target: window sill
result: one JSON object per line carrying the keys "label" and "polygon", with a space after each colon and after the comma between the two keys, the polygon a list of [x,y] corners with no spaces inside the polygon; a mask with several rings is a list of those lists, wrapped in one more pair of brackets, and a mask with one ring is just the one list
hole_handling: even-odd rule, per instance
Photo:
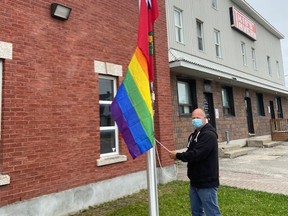
{"label": "window sill", "polygon": [[231,114],[225,114],[222,116],[227,117],[235,117],[235,115]]}
{"label": "window sill", "polygon": [[97,160],[97,166],[103,166],[116,163],[123,162],[127,161],[127,156],[125,155],[117,155],[115,156],[109,156],[98,159]]}
{"label": "window sill", "polygon": [[10,184],[10,176],[8,175],[1,175],[0,173],[0,186],[6,185]]}
{"label": "window sill", "polygon": [[177,41],[175,42],[181,45],[185,46],[185,43],[181,41]]}
{"label": "window sill", "polygon": [[185,118],[190,117],[191,119],[191,114],[193,113],[184,113],[186,114],[181,113],[183,114],[179,113],[179,117],[187,117]]}

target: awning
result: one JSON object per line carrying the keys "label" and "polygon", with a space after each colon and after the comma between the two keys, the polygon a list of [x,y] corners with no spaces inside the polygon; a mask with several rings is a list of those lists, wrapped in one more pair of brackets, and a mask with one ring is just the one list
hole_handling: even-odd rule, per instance
{"label": "awning", "polygon": [[279,95],[288,96],[288,88],[285,86],[260,77],[255,76],[245,72],[223,65],[218,64],[214,62],[195,56],[172,49],[170,49],[168,54],[169,56],[169,63],[171,72],[174,72],[181,76],[186,76],[206,79],[215,81],[233,86],[237,86],[257,91],[266,92],[272,94]]}

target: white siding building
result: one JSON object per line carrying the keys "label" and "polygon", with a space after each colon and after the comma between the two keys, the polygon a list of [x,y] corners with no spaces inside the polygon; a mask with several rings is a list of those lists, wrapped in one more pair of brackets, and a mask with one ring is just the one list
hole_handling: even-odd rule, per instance
{"label": "white siding building", "polygon": [[287,101],[288,92],[284,82],[283,64],[280,41],[284,36],[268,22],[254,9],[247,2],[240,0],[190,0],[166,0],[166,14],[168,34],[168,43],[174,111],[175,133],[175,142],[180,149],[191,130],[190,117],[192,110],[197,107],[203,108],[208,116],[209,120],[217,129],[220,142],[229,139],[240,139],[252,136],[269,135],[270,131],[269,120],[275,118],[282,118],[288,112]]}

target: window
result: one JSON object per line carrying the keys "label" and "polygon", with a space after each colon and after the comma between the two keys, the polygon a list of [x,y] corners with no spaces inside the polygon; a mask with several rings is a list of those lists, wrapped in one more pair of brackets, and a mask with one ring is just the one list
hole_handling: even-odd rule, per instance
{"label": "window", "polygon": [[183,43],[184,42],[183,37],[183,12],[181,10],[174,8],[174,19],[175,27],[176,41],[180,43]]}
{"label": "window", "polygon": [[267,60],[268,72],[271,77],[272,74],[271,67],[270,56],[267,56]]}
{"label": "window", "polygon": [[277,107],[277,114],[278,118],[283,118],[283,114],[282,103],[281,97],[277,97],[276,99]]}
{"label": "window", "polygon": [[220,31],[219,31],[215,29],[214,30],[214,39],[216,52],[216,56],[220,58],[221,58],[222,54],[221,56],[221,50],[220,35]]}
{"label": "window", "polygon": [[[2,89],[3,77],[3,73],[4,63],[5,59],[12,59],[13,53],[12,46],[14,44],[1,41],[0,42],[0,128],[1,128],[1,122],[2,116],[1,118],[2,112]],[[3,157],[3,151],[1,151],[0,155],[0,186],[7,185],[11,184],[10,183],[10,176],[6,174],[1,174],[2,170],[3,160],[2,155]],[[3,150],[2,146],[0,144],[0,149]],[[0,129],[0,133],[1,133],[1,129]]]}
{"label": "window", "polygon": [[280,78],[280,68],[279,61],[276,61],[277,73],[277,77]]}
{"label": "window", "polygon": [[224,86],[226,87],[222,87],[222,98],[223,114],[226,115],[230,115],[235,116],[234,106],[233,95],[232,87],[230,87]]}
{"label": "window", "polygon": [[257,69],[256,58],[256,53],[254,48],[251,48],[252,56],[252,61],[253,69],[256,70]]}
{"label": "window", "polygon": [[204,51],[204,39],[203,26],[203,22],[199,20],[196,20],[197,33],[198,47],[199,50]]}
{"label": "window", "polygon": [[112,154],[118,154],[119,153],[118,142],[118,130],[113,119],[111,115],[110,108],[115,92],[116,86],[116,80],[114,77],[104,76],[100,76],[99,83],[99,98],[100,126],[100,156],[107,156]]}
{"label": "window", "polygon": [[257,112],[259,116],[265,116],[265,111],[263,99],[263,94],[259,93],[256,93],[257,103]]}
{"label": "window", "polygon": [[212,7],[215,9],[219,8],[218,7],[218,0],[212,0]]}
{"label": "window", "polygon": [[243,65],[247,66],[247,62],[246,51],[246,46],[244,42],[241,42],[241,52]]}
{"label": "window", "polygon": [[178,101],[179,113],[181,115],[187,115],[192,113],[193,109],[197,107],[196,94],[196,88],[195,81],[185,80],[177,80]]}

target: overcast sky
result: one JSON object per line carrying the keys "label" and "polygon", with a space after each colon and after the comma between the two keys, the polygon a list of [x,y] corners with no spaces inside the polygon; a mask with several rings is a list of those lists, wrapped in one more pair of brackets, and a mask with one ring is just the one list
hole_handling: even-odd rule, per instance
{"label": "overcast sky", "polygon": [[288,86],[288,31],[287,22],[288,4],[288,0],[246,0],[246,2],[250,5],[263,17],[282,34],[285,38],[281,40],[282,52],[284,69],[285,79],[286,86]]}

